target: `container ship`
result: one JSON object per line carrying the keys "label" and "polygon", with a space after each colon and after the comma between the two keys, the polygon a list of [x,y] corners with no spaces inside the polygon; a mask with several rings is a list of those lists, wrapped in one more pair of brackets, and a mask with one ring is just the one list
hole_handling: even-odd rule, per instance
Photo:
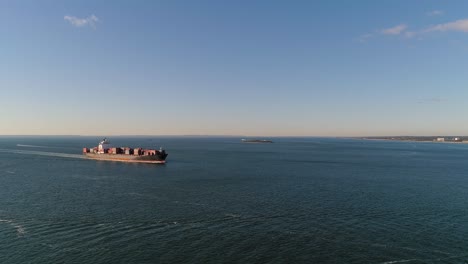
{"label": "container ship", "polygon": [[112,147],[109,141],[105,137],[97,147],[89,148],[83,148],[83,154],[88,158],[97,160],[114,161],[124,162],[139,163],[143,163],[164,164],[168,154],[161,147],[159,150],[151,149],[136,148],[122,147]]}

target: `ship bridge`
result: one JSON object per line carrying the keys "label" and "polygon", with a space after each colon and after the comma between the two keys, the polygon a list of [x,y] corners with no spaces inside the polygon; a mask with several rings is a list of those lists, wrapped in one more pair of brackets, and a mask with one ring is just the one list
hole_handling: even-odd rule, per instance
{"label": "ship bridge", "polygon": [[111,149],[109,148],[113,148],[112,147],[110,143],[107,139],[108,138],[105,138],[99,143],[98,148],[98,153],[106,153],[106,150]]}

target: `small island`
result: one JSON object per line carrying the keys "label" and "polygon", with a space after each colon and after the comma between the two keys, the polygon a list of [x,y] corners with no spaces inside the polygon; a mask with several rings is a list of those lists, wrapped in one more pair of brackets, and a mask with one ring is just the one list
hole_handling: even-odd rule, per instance
{"label": "small island", "polygon": [[272,143],[274,142],[270,140],[258,139],[242,139],[242,141],[241,139],[242,143]]}

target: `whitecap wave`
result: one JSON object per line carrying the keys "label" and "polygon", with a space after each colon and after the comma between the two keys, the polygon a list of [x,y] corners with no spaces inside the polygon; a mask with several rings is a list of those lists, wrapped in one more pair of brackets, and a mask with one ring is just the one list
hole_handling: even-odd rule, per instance
{"label": "whitecap wave", "polygon": [[408,259],[404,260],[397,260],[384,262],[381,264],[387,264],[402,263],[414,261],[419,261],[419,259]]}
{"label": "whitecap wave", "polygon": [[242,215],[231,213],[226,213],[225,216],[227,217],[236,218],[240,218],[241,216]]}
{"label": "whitecap wave", "polygon": [[15,228],[18,237],[22,237],[24,236],[26,232],[24,227],[18,224],[11,220],[1,219],[0,218],[0,223],[6,223]]}

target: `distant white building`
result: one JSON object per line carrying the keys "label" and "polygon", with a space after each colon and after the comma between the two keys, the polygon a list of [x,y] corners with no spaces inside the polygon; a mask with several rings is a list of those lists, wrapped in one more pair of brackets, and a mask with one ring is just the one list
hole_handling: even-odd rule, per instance
{"label": "distant white building", "polygon": [[445,138],[441,137],[435,139],[437,140],[435,141],[440,142],[444,142],[445,140]]}

